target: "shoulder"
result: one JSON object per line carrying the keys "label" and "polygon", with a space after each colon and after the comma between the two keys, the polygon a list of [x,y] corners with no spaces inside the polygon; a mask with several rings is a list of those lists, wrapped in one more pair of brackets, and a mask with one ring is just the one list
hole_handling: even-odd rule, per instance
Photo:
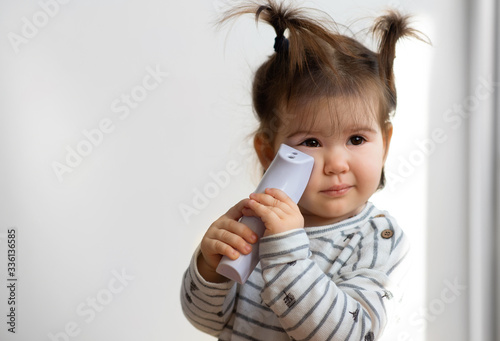
{"label": "shoulder", "polygon": [[371,212],[370,216],[360,227],[360,240],[357,246],[370,261],[369,267],[373,268],[377,268],[389,274],[399,266],[407,256],[410,247],[408,239],[403,230],[392,215],[385,211],[374,208]]}
{"label": "shoulder", "polygon": [[386,211],[379,210],[375,208],[372,212],[371,216],[369,217],[361,228],[362,231],[365,236],[371,235],[375,239],[380,239],[388,241],[392,243],[397,242],[406,241],[406,236],[403,230],[400,226],[395,218],[390,214]]}

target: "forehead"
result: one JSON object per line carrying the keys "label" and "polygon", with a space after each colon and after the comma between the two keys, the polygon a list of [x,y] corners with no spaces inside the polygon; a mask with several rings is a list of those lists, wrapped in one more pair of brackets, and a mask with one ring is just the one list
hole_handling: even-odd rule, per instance
{"label": "forehead", "polygon": [[370,127],[376,130],[379,126],[379,102],[376,96],[368,96],[365,98],[342,96],[344,97],[323,97],[315,99],[311,99],[289,105],[282,118],[282,133],[288,134],[298,131],[320,131],[327,135],[332,135],[339,134],[345,130],[360,127]]}

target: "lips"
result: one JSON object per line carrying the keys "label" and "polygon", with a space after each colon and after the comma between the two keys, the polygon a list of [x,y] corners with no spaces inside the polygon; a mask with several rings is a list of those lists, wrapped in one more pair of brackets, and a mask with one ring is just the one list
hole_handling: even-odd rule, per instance
{"label": "lips", "polygon": [[321,191],[321,193],[323,193],[329,196],[336,197],[337,197],[341,196],[347,193],[353,186],[345,184],[340,184],[342,185],[336,185],[328,188],[328,189]]}

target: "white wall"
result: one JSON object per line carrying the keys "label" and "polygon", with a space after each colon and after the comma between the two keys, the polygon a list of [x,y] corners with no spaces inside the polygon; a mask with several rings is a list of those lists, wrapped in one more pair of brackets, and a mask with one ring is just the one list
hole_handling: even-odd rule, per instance
{"label": "white wall", "polygon": [[[23,340],[211,340],[198,332],[182,317],[178,296],[181,279],[192,252],[210,223],[255,188],[256,162],[246,138],[255,127],[250,104],[250,79],[252,72],[272,50],[274,35],[271,29],[261,24],[257,30],[251,17],[218,31],[213,25],[224,1],[82,1],[44,0],[0,3],[0,144],[0,255],[6,254],[8,229],[17,228],[17,337]],[[399,179],[373,198],[376,203],[394,214],[413,241],[415,265],[408,278],[409,300],[395,340],[425,340],[424,321],[428,320],[427,340],[467,340],[467,301],[460,292],[443,303],[440,298],[448,282],[464,283],[467,274],[465,197],[466,161],[463,151],[466,123],[454,128],[442,115],[465,98],[465,42],[457,38],[465,35],[465,7],[462,1],[314,1],[306,3],[326,11],[342,24],[378,14],[388,5],[416,14],[416,27],[428,34],[434,44],[433,48],[411,40],[401,44],[396,62],[400,102],[387,170]],[[216,191],[197,213],[186,218],[180,212],[182,205],[193,206],[197,191]],[[6,258],[0,256],[0,315],[7,315]],[[437,129],[443,129],[448,137],[431,148],[426,142]],[[227,184],[215,185],[214,175],[235,168]],[[14,340],[3,321],[0,328],[0,340]],[[354,29],[365,27],[369,20],[356,23]],[[74,156],[74,149],[86,155]]]}
{"label": "white wall", "polygon": [[428,339],[432,341],[437,340],[470,340],[468,334],[468,306],[467,293],[468,289],[467,196],[468,190],[467,179],[467,119],[458,122],[457,118],[460,114],[460,106],[467,106],[468,86],[467,82],[476,82],[480,79],[467,79],[467,13],[465,1],[451,2],[445,1],[432,4],[435,33],[433,38],[434,50],[431,83],[429,89],[429,131],[443,130],[447,137],[445,142],[439,144],[429,160],[427,189],[429,194],[427,204],[428,209],[427,230],[427,295],[426,306],[428,317]]}

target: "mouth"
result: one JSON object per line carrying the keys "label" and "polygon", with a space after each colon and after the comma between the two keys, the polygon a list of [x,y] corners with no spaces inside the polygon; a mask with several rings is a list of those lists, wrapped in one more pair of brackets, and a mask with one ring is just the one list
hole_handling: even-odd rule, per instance
{"label": "mouth", "polygon": [[350,185],[341,184],[343,185],[339,185],[333,186],[320,192],[324,194],[333,197],[339,197],[344,195],[348,192],[354,187]]}

